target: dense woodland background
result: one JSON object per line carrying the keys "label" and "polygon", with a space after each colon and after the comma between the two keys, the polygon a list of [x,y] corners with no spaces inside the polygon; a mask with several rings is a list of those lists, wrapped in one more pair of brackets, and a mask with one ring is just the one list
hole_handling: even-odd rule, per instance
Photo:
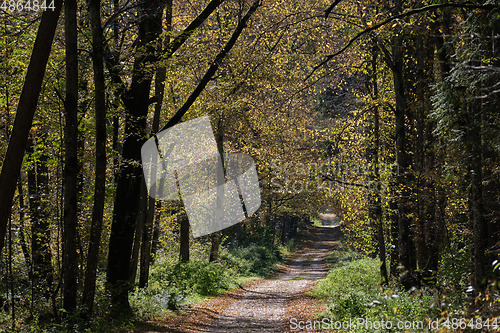
{"label": "dense woodland background", "polygon": [[[312,220],[323,213],[335,214],[342,222],[346,244],[372,258],[379,257],[380,283],[395,288],[429,290],[470,315],[497,316],[499,311],[500,224],[500,1],[433,1],[229,0],[87,0],[55,0],[54,10],[13,10],[8,6],[1,9],[0,112],[0,151],[2,158],[0,182],[0,320],[5,329],[14,331],[30,325],[70,325],[91,319],[127,317],[137,309],[129,298],[152,287],[151,276],[168,261],[168,306],[173,309],[183,287],[179,282],[194,272],[207,272],[206,279],[227,268],[230,251],[245,252],[249,262],[258,257],[279,257],[273,249],[291,243]],[[256,160],[263,202],[259,211],[245,221],[219,233],[197,239],[190,238],[188,222],[181,202],[160,202],[147,197],[140,162],[140,146],[155,133],[183,121],[209,114],[220,151],[248,153]],[[214,295],[228,286],[198,292]],[[274,263],[262,260],[261,274]]]}

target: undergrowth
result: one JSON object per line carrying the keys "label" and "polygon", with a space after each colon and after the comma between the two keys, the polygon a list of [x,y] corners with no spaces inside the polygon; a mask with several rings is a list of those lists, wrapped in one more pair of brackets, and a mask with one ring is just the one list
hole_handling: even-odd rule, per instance
{"label": "undergrowth", "polygon": [[[339,244],[336,250],[326,257],[326,261],[331,269],[327,276],[319,283],[313,293],[327,301],[328,310],[322,313],[318,319],[333,328],[333,323],[356,322],[361,319],[360,323],[390,322],[396,331],[398,323],[410,325],[401,331],[416,332],[423,332],[428,330],[430,320],[439,320],[441,329],[448,318],[452,322],[453,318],[462,318],[467,317],[466,309],[463,300],[464,290],[455,290],[451,295],[449,290],[443,291],[435,288],[413,289],[409,291],[402,290],[395,284],[383,287],[381,281],[379,270],[380,264],[379,260],[365,257],[351,250],[345,244]],[[349,332],[367,332],[367,326],[361,324],[343,327],[342,331]],[[384,332],[388,329],[376,329],[370,325],[368,332]]]}
{"label": "undergrowth", "polygon": [[138,289],[132,292],[129,299],[134,312],[140,320],[149,320],[166,314],[172,311],[177,311],[184,304],[218,295],[230,289],[241,286],[242,282],[252,278],[258,278],[270,275],[278,263],[284,262],[286,255],[297,245],[293,243],[286,247],[267,246],[254,244],[243,247],[237,247],[229,249],[221,249],[218,261],[209,263],[207,259],[194,259],[186,263],[182,263],[169,259],[158,260],[150,269],[149,283],[146,288]]}

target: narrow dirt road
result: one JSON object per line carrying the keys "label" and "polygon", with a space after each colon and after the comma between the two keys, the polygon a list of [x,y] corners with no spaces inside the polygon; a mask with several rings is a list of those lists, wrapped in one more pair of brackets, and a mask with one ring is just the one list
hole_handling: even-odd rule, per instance
{"label": "narrow dirt road", "polygon": [[303,304],[305,299],[307,304],[308,296],[304,293],[313,289],[316,281],[325,276],[327,272],[324,262],[324,256],[330,252],[335,243],[339,241],[341,234],[339,227],[311,227],[310,232],[311,237],[283,270],[275,278],[263,280],[252,284],[242,289],[227,293],[221,297],[217,297],[208,303],[196,305],[173,327],[164,327],[163,332],[283,332],[288,331],[291,317],[303,317],[306,310]]}
{"label": "narrow dirt road", "polygon": [[247,289],[219,315],[217,319],[202,329],[203,332],[283,332],[290,321],[286,312],[287,303],[299,294],[310,290],[312,283],[326,275],[327,271],[324,264],[324,257],[333,248],[333,242],[338,241],[340,234],[339,228],[313,228],[312,233],[312,240],[307,243],[305,248],[298,254],[288,266],[286,270],[275,279],[264,281]]}

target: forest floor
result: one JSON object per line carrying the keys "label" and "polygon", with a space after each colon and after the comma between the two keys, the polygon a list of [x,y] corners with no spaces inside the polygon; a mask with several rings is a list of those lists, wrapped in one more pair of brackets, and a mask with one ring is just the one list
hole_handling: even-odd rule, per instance
{"label": "forest floor", "polygon": [[316,285],[319,280],[327,274],[328,270],[325,265],[324,257],[331,252],[336,242],[340,240],[341,232],[339,227],[310,227],[308,239],[304,242],[302,248],[289,259],[287,264],[270,278],[250,282],[240,289],[235,289],[209,300],[196,304],[192,304],[180,315],[148,323],[143,323],[136,327],[135,332],[151,333],[156,332],[285,332],[290,331],[290,321],[292,317],[298,320],[314,320],[318,314],[326,309],[326,305],[309,293]]}

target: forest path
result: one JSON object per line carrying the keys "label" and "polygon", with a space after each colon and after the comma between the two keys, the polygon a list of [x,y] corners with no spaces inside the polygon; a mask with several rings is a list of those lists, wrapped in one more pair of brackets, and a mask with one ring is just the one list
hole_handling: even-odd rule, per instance
{"label": "forest path", "polygon": [[327,274],[327,270],[324,264],[324,256],[330,252],[334,242],[340,239],[340,228],[320,228],[316,227],[311,229],[312,238],[287,266],[283,273],[274,279],[267,279],[260,283],[245,289],[243,294],[239,295],[213,322],[202,328],[201,332],[283,332],[288,325],[289,321],[287,308],[288,304],[300,294],[310,290],[313,283]]}
{"label": "forest path", "polygon": [[243,288],[231,291],[209,301],[195,305],[176,323],[160,330],[150,330],[146,332],[283,332],[289,330],[290,318],[307,319],[314,319],[315,312],[321,311],[313,298],[306,293],[314,288],[316,282],[328,273],[323,259],[332,249],[335,243],[340,240],[341,232],[339,227],[310,227],[310,236],[300,251],[295,254],[284,268],[273,278],[258,281],[249,284]]}

